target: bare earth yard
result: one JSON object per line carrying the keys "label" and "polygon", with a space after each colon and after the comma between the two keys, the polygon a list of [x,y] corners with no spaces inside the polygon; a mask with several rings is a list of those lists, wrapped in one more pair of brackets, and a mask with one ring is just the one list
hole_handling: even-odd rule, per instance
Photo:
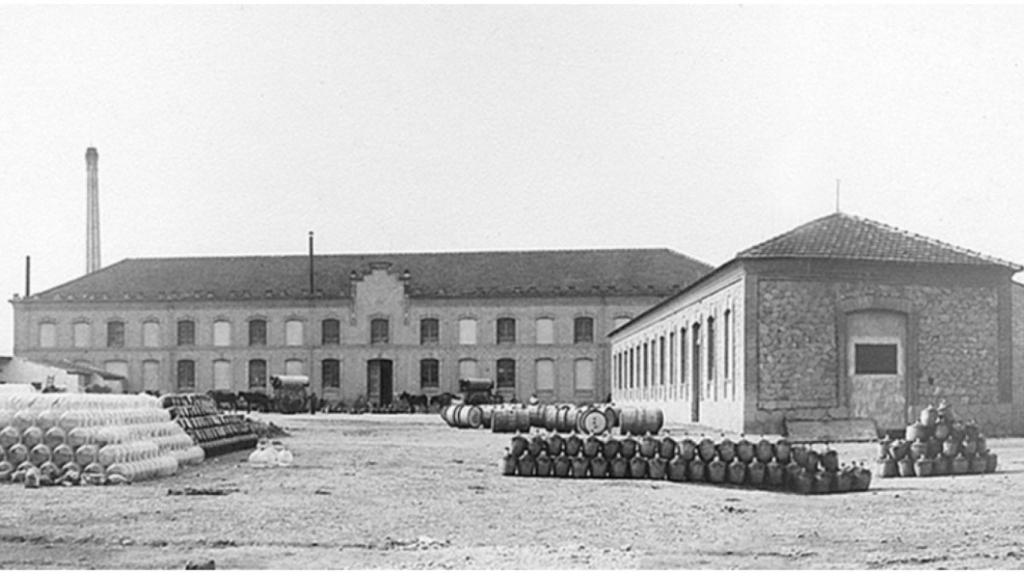
{"label": "bare earth yard", "polygon": [[[646,569],[927,568],[1011,569],[1024,567],[1024,439],[993,439],[988,445],[1000,456],[997,474],[913,479],[874,479],[869,493],[811,496],[662,481],[541,479],[500,476],[497,464],[510,435],[448,428],[437,415],[393,416],[268,416],[292,435],[284,440],[296,456],[293,468],[250,469],[244,451],[212,459],[169,479],[126,486],[26,489],[18,485],[0,484],[0,567],[10,569],[94,568],[113,569],[178,569],[191,560],[215,560],[218,569],[304,569],[389,568],[397,569],[628,568]],[[873,460],[874,444],[836,445],[842,460]],[[185,487],[237,490],[221,496],[168,495]],[[672,428],[673,436],[683,437],[685,428]]]}

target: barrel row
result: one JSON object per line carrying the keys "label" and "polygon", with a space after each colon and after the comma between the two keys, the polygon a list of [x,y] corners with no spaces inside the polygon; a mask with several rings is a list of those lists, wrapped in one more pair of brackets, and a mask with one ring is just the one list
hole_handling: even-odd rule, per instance
{"label": "barrel row", "polygon": [[792,445],[787,441],[772,442],[763,439],[755,444],[743,438],[736,442],[724,437],[718,444],[705,437],[698,441],[688,438],[679,441],[669,436],[658,438],[648,435],[641,439],[591,436],[581,438],[575,434],[564,439],[556,433],[551,435],[515,436],[501,461],[503,475],[587,478],[630,478],[692,482],[725,483],[761,488],[787,490],[803,494],[843,492],[869,489],[872,473],[868,468],[854,464],[840,465],[837,452],[828,448],[820,453],[806,445]]}
{"label": "barrel row", "polygon": [[664,417],[661,409],[604,406],[544,405],[534,405],[526,408],[514,405],[477,405],[458,404],[448,406],[441,411],[441,417],[450,426],[460,428],[477,428],[486,427],[497,433],[529,432],[530,428],[542,428],[550,432],[596,434],[603,434],[618,426],[623,434],[657,434],[663,427]]}

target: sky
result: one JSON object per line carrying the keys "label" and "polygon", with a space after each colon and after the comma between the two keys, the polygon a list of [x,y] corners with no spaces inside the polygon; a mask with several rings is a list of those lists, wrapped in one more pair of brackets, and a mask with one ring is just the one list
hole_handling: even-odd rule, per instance
{"label": "sky", "polygon": [[98,148],[102,264],[143,257],[305,254],[308,231],[315,231],[316,253],[339,253],[666,247],[716,266],[736,252],[835,210],[838,179],[840,210],[1024,264],[1024,6],[797,6],[657,5],[652,6],[250,5],[231,6],[0,6],[0,296],[0,355],[13,351],[12,295],[25,293],[25,256],[31,256],[31,289],[40,292],[86,273],[86,147]]}

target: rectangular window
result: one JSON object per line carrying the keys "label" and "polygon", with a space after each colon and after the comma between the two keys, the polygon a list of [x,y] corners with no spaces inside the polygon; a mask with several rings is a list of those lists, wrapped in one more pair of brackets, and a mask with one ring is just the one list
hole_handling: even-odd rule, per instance
{"label": "rectangular window", "polygon": [[659,385],[664,385],[666,382],[666,367],[665,344],[665,340],[664,336],[659,337],[658,354],[659,371],[658,380]]}
{"label": "rectangular window", "polygon": [[536,387],[538,391],[545,391],[550,392],[555,390],[555,367],[553,359],[538,359],[536,362]]}
{"label": "rectangular window", "polygon": [[336,319],[324,319],[322,322],[322,345],[336,345],[340,344],[340,321]]}
{"label": "rectangular window", "polygon": [[304,361],[296,359],[290,359],[285,361],[285,375],[305,375]]}
{"label": "rectangular window", "polygon": [[304,326],[302,320],[288,320],[285,324],[285,344],[288,346],[302,346],[304,342]]}
{"label": "rectangular window", "polygon": [[267,343],[267,324],[265,320],[261,319],[254,319],[249,321],[248,329],[249,333],[249,346],[265,346]]}
{"label": "rectangular window", "polygon": [[516,321],[512,318],[500,318],[497,320],[496,331],[496,342],[499,344],[512,344],[516,342]]}
{"label": "rectangular window", "polygon": [[385,344],[389,342],[389,321],[386,319],[377,318],[371,320],[371,344]]}
{"label": "rectangular window", "polygon": [[190,320],[182,320],[177,322],[177,342],[178,346],[191,346],[195,345],[195,323]]}
{"label": "rectangular window", "polygon": [[594,340],[594,325],[593,318],[589,317],[579,317],[574,320],[574,343],[592,343]]}
{"label": "rectangular window", "polygon": [[39,346],[42,348],[52,348],[56,346],[56,325],[52,322],[44,322],[39,325]]}
{"label": "rectangular window", "polygon": [[714,380],[716,369],[716,357],[715,338],[716,334],[715,329],[715,320],[713,317],[709,317],[707,321],[707,341],[706,345],[707,363],[707,376],[709,381]]}
{"label": "rectangular window", "polygon": [[340,361],[336,359],[326,359],[322,361],[322,383],[324,388],[340,388]]}
{"label": "rectangular window", "polygon": [[122,348],[125,344],[125,327],[123,322],[119,321],[111,321],[107,323],[107,348]]}
{"label": "rectangular window", "polygon": [[213,345],[222,347],[231,346],[231,325],[229,321],[220,320],[213,323]]}
{"label": "rectangular window", "polygon": [[160,347],[160,326],[159,322],[153,321],[147,321],[143,323],[143,346],[149,348]]}
{"label": "rectangular window", "polygon": [[575,389],[578,391],[592,391],[594,388],[594,362],[590,359],[577,359],[575,362]]}
{"label": "rectangular window", "polygon": [[536,344],[554,344],[554,320],[551,318],[539,318],[536,322]]}
{"label": "rectangular window", "polygon": [[668,349],[669,353],[669,362],[668,360],[669,371],[668,380],[670,384],[676,384],[676,351],[675,340],[676,336],[673,330],[669,335]]}
{"label": "rectangular window", "polygon": [[435,318],[422,318],[420,321],[420,345],[433,345],[439,343],[439,320]]}
{"label": "rectangular window", "polygon": [[435,359],[422,359],[420,362],[420,380],[421,388],[435,388],[439,387],[439,361]]}
{"label": "rectangular window", "polygon": [[460,379],[472,378],[476,378],[478,374],[478,365],[476,359],[463,359],[459,361],[459,375]]}
{"label": "rectangular window", "polygon": [[687,371],[686,350],[686,329],[684,328],[680,330],[679,338],[680,374],[680,382],[685,384],[686,380]]}
{"label": "rectangular window", "polygon": [[731,311],[727,309],[724,313],[723,340],[723,357],[724,363],[723,374],[726,379],[730,378],[731,372],[730,362],[732,357],[731,348]]}
{"label": "rectangular window", "polygon": [[855,359],[855,374],[862,375],[893,375],[898,374],[898,348],[896,344],[856,344],[854,353]]}
{"label": "rectangular window", "polygon": [[515,359],[498,359],[496,368],[497,380],[497,388],[515,388],[516,384],[516,366]]}
{"label": "rectangular window", "polygon": [[265,388],[267,383],[267,364],[265,360],[259,359],[253,359],[249,361],[248,368],[248,382],[249,388]]}
{"label": "rectangular window", "polygon": [[88,348],[91,344],[91,326],[86,322],[75,322],[73,326],[72,334],[73,338],[73,347],[78,348]]}
{"label": "rectangular window", "polygon": [[475,345],[477,342],[477,321],[474,319],[461,319],[459,322],[459,344],[464,345]]}
{"label": "rectangular window", "polygon": [[179,360],[177,363],[177,384],[179,390],[189,390],[195,388],[195,362],[192,360]]}
{"label": "rectangular window", "polygon": [[229,360],[215,360],[213,363],[213,386],[215,390],[230,390],[233,388],[232,383],[231,364]]}

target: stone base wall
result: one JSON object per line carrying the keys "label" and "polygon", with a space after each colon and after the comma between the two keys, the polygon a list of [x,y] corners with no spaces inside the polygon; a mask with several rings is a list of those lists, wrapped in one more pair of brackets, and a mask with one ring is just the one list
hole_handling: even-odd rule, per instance
{"label": "stone base wall", "polygon": [[[842,349],[845,311],[856,306],[870,308],[874,302],[888,303],[908,313],[905,373],[910,394],[907,410],[908,416],[945,398],[960,414],[977,420],[984,430],[993,435],[1016,433],[1021,395],[1018,376],[1013,405],[999,400],[999,373],[998,288],[994,285],[924,285],[842,281],[763,279],[758,281],[758,375],[756,412],[745,417],[748,432],[781,433],[784,418],[848,418],[846,363]],[[1024,317],[1024,302],[1015,303],[1015,317]],[[1024,330],[1024,318],[1014,327],[1017,339]],[[1024,360],[1017,351],[1018,366],[1024,366]],[[1016,292],[1024,296],[1024,286]]]}

